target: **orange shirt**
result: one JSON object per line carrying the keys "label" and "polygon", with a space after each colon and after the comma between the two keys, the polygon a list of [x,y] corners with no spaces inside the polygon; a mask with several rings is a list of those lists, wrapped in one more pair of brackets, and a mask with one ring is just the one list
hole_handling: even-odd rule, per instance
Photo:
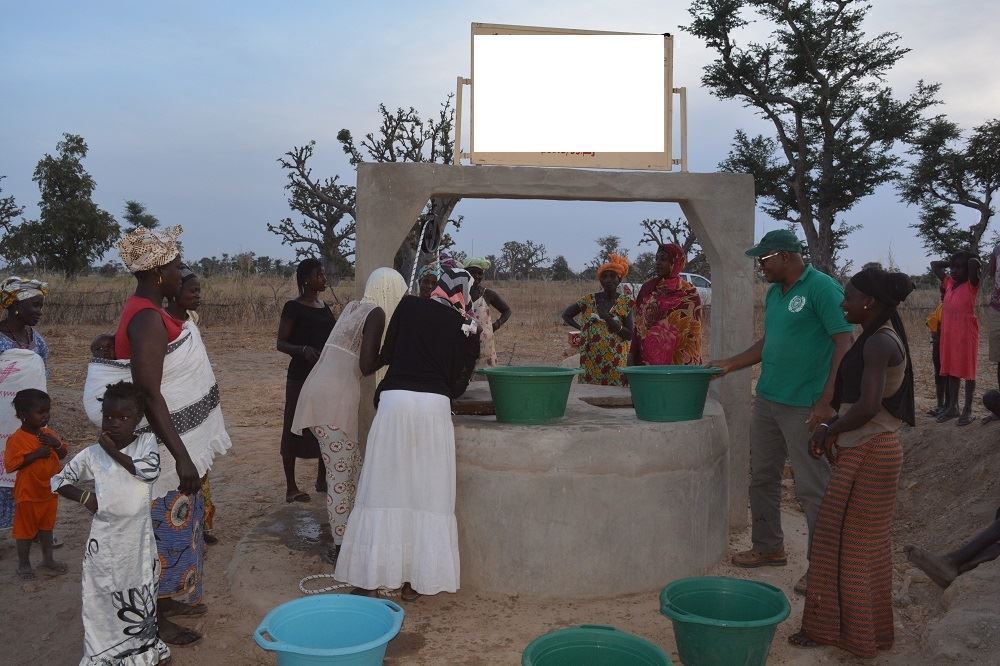
{"label": "orange shirt", "polygon": [[[15,479],[14,492],[15,503],[26,502],[51,501],[57,500],[50,487],[50,478],[61,470],[61,463],[57,453],[51,449],[48,457],[35,460],[23,469],[18,469]],[[4,464],[9,471],[20,467],[26,456],[43,446],[38,436],[27,432],[19,428],[7,440],[4,456]],[[58,438],[57,433],[45,427],[43,431]]]}

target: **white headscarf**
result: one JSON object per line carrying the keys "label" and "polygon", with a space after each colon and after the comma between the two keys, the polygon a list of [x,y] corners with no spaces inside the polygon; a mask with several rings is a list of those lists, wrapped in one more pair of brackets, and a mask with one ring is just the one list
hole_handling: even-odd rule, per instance
{"label": "white headscarf", "polygon": [[27,300],[36,296],[46,296],[48,293],[48,283],[31,279],[26,279],[16,276],[11,276],[0,283],[0,308],[6,309],[15,303],[19,301]]}
{"label": "white headscarf", "polygon": [[[408,287],[402,275],[392,268],[382,267],[372,272],[366,281],[363,301],[374,304],[385,312],[385,325],[382,335],[382,344],[384,342],[389,322],[397,306],[402,298],[408,291]],[[387,368],[383,368],[376,372],[376,383],[381,382],[385,375]]]}

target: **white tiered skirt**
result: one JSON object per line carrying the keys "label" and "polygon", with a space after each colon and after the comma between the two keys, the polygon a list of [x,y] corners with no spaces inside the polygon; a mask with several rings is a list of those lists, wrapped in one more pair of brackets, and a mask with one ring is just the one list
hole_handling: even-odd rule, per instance
{"label": "white tiered skirt", "polygon": [[365,589],[384,587],[394,589],[409,581],[416,592],[427,595],[458,590],[460,575],[457,523],[455,517],[456,471],[454,431],[448,397],[437,394],[395,390],[383,392],[367,442],[355,506],[350,515],[334,574],[337,579]]}

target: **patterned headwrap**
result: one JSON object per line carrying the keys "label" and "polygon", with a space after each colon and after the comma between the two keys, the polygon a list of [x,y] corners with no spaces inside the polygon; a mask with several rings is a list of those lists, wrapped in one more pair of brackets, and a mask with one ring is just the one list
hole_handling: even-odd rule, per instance
{"label": "patterned headwrap", "polygon": [[418,282],[429,275],[432,275],[437,278],[441,276],[441,266],[438,261],[434,261],[424,265],[425,266],[420,267],[417,273]]}
{"label": "patterned headwrap", "polygon": [[609,270],[614,272],[620,279],[624,279],[628,274],[630,265],[627,259],[623,256],[616,254],[610,254],[607,261],[598,268],[597,275],[599,280],[602,274]]}
{"label": "patterned headwrap", "polygon": [[490,261],[483,257],[476,257],[465,261],[465,268],[478,268],[485,272],[490,269],[492,265]]}
{"label": "patterned headwrap", "polygon": [[471,287],[474,281],[470,274],[464,269],[445,268],[441,275],[437,286],[431,294],[431,299],[459,312],[463,318],[463,324],[462,329],[466,336],[477,333],[478,329],[476,320],[468,310],[471,299]]}
{"label": "patterned headwrap", "polygon": [[679,280],[679,275],[683,270],[687,262],[684,250],[678,243],[661,243],[658,250],[665,252],[671,260],[671,268],[670,273],[667,279],[672,280]]}
{"label": "patterned headwrap", "polygon": [[7,309],[16,302],[26,300],[38,296],[46,296],[48,293],[48,283],[36,280],[27,280],[17,276],[11,276],[0,283],[0,308]]}
{"label": "patterned headwrap", "polygon": [[177,240],[183,231],[182,226],[178,225],[158,231],[140,227],[126,234],[115,244],[128,271],[134,273],[151,270],[168,264],[178,256],[179,252]]}

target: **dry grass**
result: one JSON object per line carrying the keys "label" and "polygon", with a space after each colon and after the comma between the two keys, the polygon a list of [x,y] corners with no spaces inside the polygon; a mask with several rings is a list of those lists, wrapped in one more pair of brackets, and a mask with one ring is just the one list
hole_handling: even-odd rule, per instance
{"label": "dry grass", "polygon": [[[550,282],[538,281],[501,281],[490,284],[511,306],[516,315],[498,335],[497,340],[502,363],[517,363],[526,360],[556,362],[571,352],[566,340],[566,330],[561,321],[561,312],[582,295],[597,288],[593,281]],[[212,278],[202,281],[203,301],[200,311],[207,325],[274,325],[277,321],[282,305],[296,294],[294,279],[262,276]],[[135,282],[129,275],[114,278],[88,277],[69,282],[57,277],[49,279],[51,292],[46,301],[46,324],[78,324],[111,326],[117,322],[123,302],[134,288]],[[926,317],[938,303],[937,290],[922,290],[912,294],[902,309],[903,320],[912,336],[923,330]],[[353,281],[338,283],[329,300],[333,301],[337,312],[353,295]],[[755,329],[758,334],[762,331],[761,305],[766,285],[758,285]],[[709,331],[706,325],[706,343]]]}

